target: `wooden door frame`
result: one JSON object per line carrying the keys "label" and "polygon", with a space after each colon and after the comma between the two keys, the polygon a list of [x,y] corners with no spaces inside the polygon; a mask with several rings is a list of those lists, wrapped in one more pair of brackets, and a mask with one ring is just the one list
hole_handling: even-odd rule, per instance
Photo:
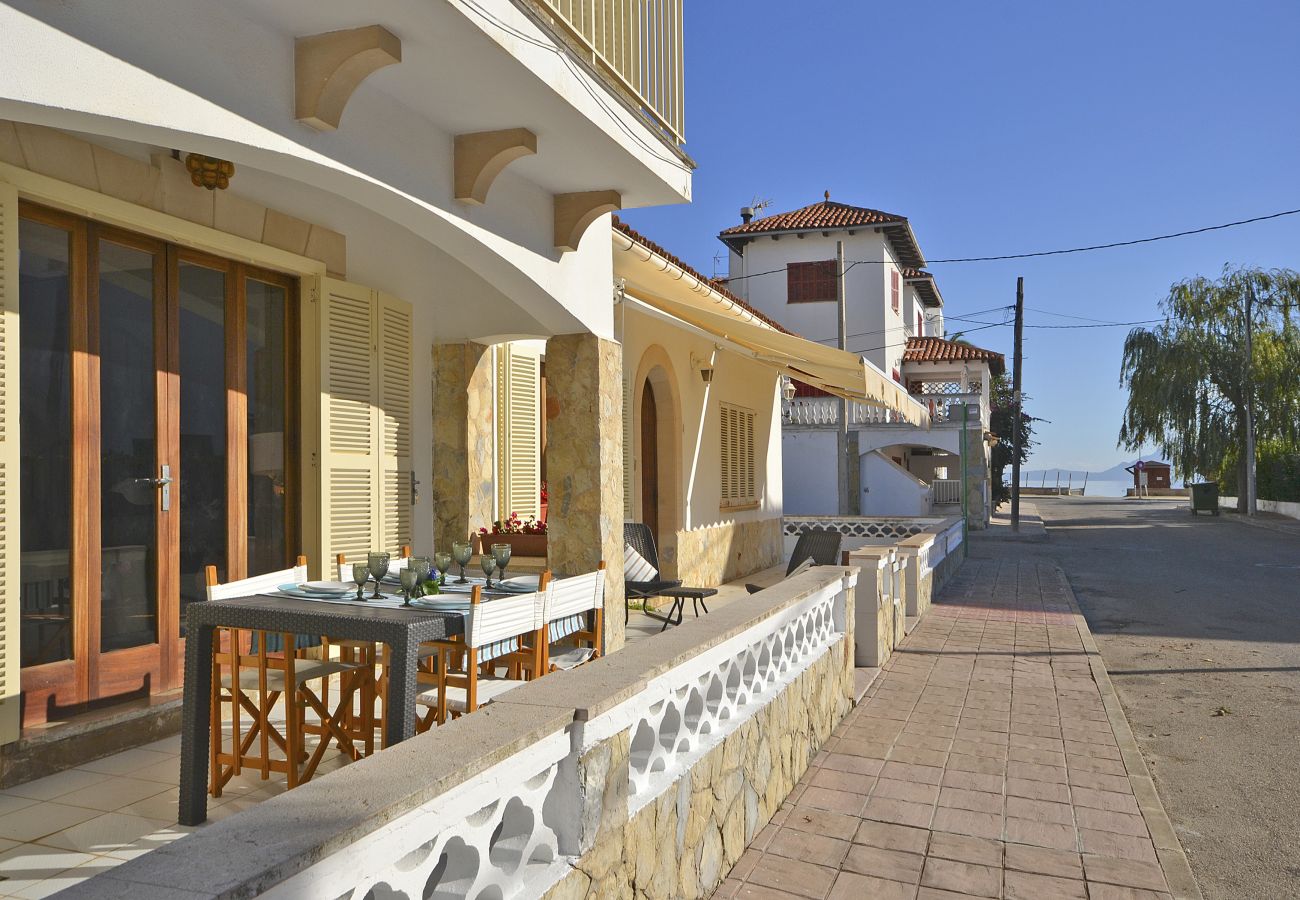
{"label": "wooden door frame", "polygon": [[184,645],[179,622],[180,504],[179,487],[174,487],[171,513],[163,513],[155,503],[156,580],[156,643],[106,652],[100,650],[102,604],[88,599],[102,596],[101,567],[88,561],[101,561],[101,422],[99,364],[99,241],[103,239],[154,254],[154,349],[157,465],[171,464],[173,478],[180,479],[179,265],[182,260],[225,272],[225,351],[227,498],[227,573],[241,578],[247,567],[247,438],[246,281],[250,278],[285,289],[285,524],[286,566],[297,556],[300,527],[300,296],[300,277],[217,256],[27,201],[20,201],[19,216],[69,232],[69,317],[71,452],[70,568],[72,659],[22,668],[24,725],[46,722],[48,701],[73,712],[111,699],[110,688],[129,685],[146,671],[151,677],[148,694],[178,688],[183,682]]}

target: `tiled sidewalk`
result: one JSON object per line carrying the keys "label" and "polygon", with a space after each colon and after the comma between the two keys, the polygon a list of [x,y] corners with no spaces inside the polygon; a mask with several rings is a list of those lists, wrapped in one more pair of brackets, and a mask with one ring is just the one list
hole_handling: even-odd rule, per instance
{"label": "tiled sidewalk", "polygon": [[971,559],[891,660],[863,703],[845,719],[794,791],[714,895],[720,898],[912,898],[1003,897],[1021,900],[1155,898],[1173,896],[1155,846],[1182,858],[1159,803],[1141,789],[1151,783],[1140,760],[1121,751],[1133,744],[1126,723],[1113,728],[1118,707],[1086,628],[1059,569],[1030,561]]}

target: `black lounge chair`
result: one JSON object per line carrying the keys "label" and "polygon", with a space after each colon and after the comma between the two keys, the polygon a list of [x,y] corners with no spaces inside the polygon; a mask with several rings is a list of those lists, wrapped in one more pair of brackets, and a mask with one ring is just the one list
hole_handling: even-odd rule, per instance
{"label": "black lounge chair", "polygon": [[[814,565],[838,565],[841,561],[841,552],[842,536],[839,532],[823,529],[812,529],[801,532],[798,539],[786,571],[787,578],[806,561],[811,560]],[[746,585],[747,590],[751,595],[765,588],[751,583]]]}
{"label": "black lounge chair", "polygon": [[[665,617],[643,610],[648,617],[663,621],[662,631],[669,624],[681,624],[683,616],[685,599],[692,599],[695,613],[698,618],[700,605],[708,613],[704,600],[716,594],[716,589],[684,587],[679,579],[659,579],[651,581],[632,581],[625,578],[625,599],[646,599],[663,596],[673,599],[674,603]],[[626,522],[623,527],[625,544],[629,545],[659,572],[661,569],[652,533],[648,526],[643,523]],[[625,608],[625,626],[630,619],[630,612]]]}

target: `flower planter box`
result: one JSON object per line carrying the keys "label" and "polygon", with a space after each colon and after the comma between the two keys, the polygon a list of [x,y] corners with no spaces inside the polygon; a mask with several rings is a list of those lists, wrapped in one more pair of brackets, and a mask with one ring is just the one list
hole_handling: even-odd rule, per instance
{"label": "flower planter box", "polygon": [[482,534],[478,535],[480,553],[487,552],[493,543],[506,543],[512,546],[512,557],[547,557],[547,536],[543,534],[532,534],[518,533],[516,534]]}

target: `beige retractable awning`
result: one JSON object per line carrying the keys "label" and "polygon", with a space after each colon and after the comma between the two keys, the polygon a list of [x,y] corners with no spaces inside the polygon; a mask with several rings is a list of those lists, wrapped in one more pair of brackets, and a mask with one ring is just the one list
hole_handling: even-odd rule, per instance
{"label": "beige retractable awning", "polygon": [[928,409],[910,396],[903,387],[863,358],[780,330],[687,269],[616,229],[613,233],[615,277],[621,279],[628,296],[750,352],[754,358],[798,380],[850,400],[891,410],[912,424],[928,427],[930,420]]}

